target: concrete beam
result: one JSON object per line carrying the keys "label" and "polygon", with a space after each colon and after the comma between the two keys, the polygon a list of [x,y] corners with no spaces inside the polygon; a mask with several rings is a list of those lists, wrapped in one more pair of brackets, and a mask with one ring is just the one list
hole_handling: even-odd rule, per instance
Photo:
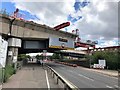
{"label": "concrete beam", "polygon": [[[25,38],[29,37],[34,38],[49,38],[49,36],[65,37],[68,38],[74,39],[78,36],[77,35],[70,33],[62,31],[56,31],[52,28],[48,26],[39,24],[32,22],[30,22],[19,20],[16,19],[13,23],[12,32],[12,36],[20,37],[21,38]],[[0,15],[0,24],[2,28],[2,30],[0,30],[0,33],[7,34],[8,34],[9,30],[9,22],[10,18],[8,16]]]}

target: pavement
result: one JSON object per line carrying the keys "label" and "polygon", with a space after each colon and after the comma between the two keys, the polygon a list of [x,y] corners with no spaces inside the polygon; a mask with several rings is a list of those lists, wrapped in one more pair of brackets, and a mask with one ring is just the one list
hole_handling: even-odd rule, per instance
{"label": "pavement", "polygon": [[3,90],[5,89],[3,88],[59,88],[59,86],[55,83],[54,79],[50,76],[45,68],[45,65],[44,68],[37,64],[37,65],[33,63],[32,64],[28,64],[28,65],[24,67],[15,74],[11,76],[7,82],[2,85]]}

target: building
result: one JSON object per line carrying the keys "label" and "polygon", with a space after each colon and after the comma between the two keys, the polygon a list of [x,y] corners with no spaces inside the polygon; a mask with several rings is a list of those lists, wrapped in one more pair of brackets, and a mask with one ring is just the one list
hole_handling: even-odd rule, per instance
{"label": "building", "polygon": [[82,50],[85,51],[88,53],[92,53],[98,51],[109,51],[110,52],[119,51],[120,47],[120,46],[111,46],[109,47],[105,47],[92,49]]}

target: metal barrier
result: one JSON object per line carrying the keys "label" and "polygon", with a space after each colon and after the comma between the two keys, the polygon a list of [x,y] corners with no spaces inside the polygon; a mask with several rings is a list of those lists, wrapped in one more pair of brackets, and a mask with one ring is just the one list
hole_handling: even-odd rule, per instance
{"label": "metal barrier", "polygon": [[118,69],[118,76],[120,79],[120,69]]}
{"label": "metal barrier", "polygon": [[52,76],[54,79],[56,75],[56,80],[57,80],[56,82],[58,85],[60,80],[64,85],[63,89],[64,87],[64,90],[78,90],[80,89],[73,84],[64,78],[53,69],[51,67],[47,66],[48,68],[48,69],[52,75]]}
{"label": "metal barrier", "polygon": [[20,70],[21,69],[23,65],[23,61],[19,61],[18,63],[17,61],[17,70]]}
{"label": "metal barrier", "polygon": [[120,90],[120,69],[118,69],[118,85],[119,89],[117,90]]}

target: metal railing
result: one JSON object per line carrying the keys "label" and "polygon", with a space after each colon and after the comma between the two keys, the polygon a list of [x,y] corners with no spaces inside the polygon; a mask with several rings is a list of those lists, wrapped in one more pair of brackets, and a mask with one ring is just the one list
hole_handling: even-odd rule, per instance
{"label": "metal railing", "polygon": [[120,69],[118,69],[118,76],[120,79]]}
{"label": "metal railing", "polygon": [[120,90],[120,69],[118,69],[118,88],[119,86],[118,90]]}
{"label": "metal railing", "polygon": [[23,61],[19,61],[18,63],[17,61],[17,70],[20,70],[21,69],[23,65]]}
{"label": "metal railing", "polygon": [[64,90],[78,90],[80,89],[69,81],[67,80],[53,69],[51,67],[47,66],[47,70],[51,73],[53,78],[57,77],[56,78],[56,82],[59,86],[60,80],[64,86],[61,88],[64,88]]}

